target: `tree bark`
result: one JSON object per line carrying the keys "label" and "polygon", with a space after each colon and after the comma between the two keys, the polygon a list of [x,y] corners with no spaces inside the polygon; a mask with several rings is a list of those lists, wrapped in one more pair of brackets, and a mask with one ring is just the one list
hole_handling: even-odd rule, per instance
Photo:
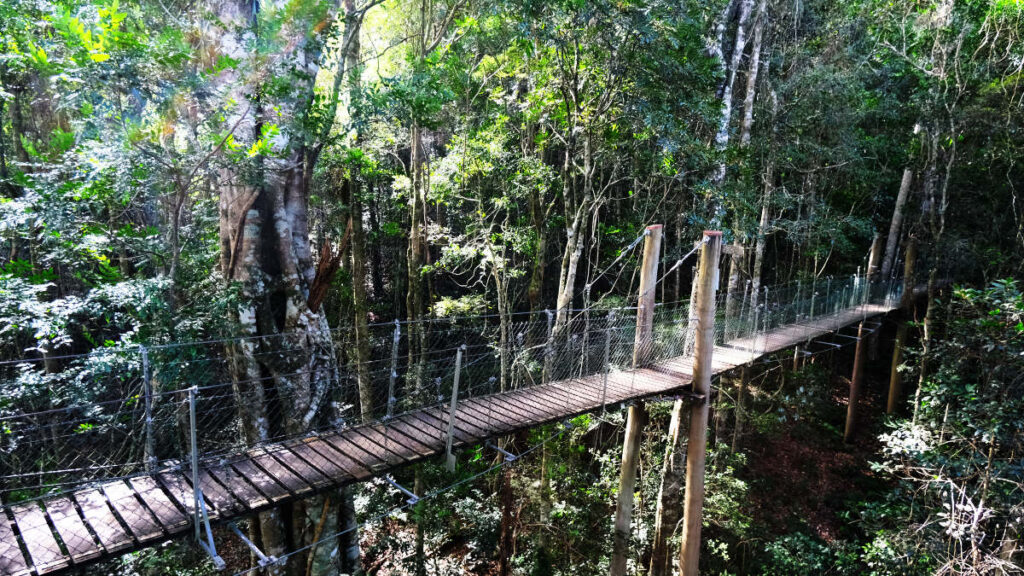
{"label": "tree bark", "polygon": [[643,428],[646,422],[647,414],[643,404],[635,404],[629,407],[623,449],[613,537],[613,549],[610,570],[610,576],[622,576],[626,574],[627,556],[629,550],[630,530],[633,512],[636,480]]}
{"label": "tree bark", "polygon": [[752,311],[758,306],[758,302],[762,280],[764,256],[769,225],[770,211],[774,177],[773,173],[774,165],[770,158],[765,173],[764,193],[758,229],[754,250],[754,263],[751,278],[751,287],[750,302]]}
{"label": "tree bark", "polygon": [[[259,26],[258,5],[242,0],[219,2],[214,6],[215,25],[204,29],[206,43],[220,56],[232,58],[239,65],[222,68],[213,83],[235,107],[227,111],[225,124],[242,150],[251,147],[261,136],[261,126],[280,123],[280,135],[270,143],[274,153],[244,160],[226,158],[219,169],[221,270],[226,283],[239,285],[242,297],[234,316],[242,339],[230,343],[227,349],[238,411],[241,437],[249,444],[259,444],[273,437],[303,434],[323,417],[321,409],[327,392],[337,383],[337,367],[329,329],[321,308],[310,309],[307,299],[315,276],[308,227],[309,180],[313,154],[307,146],[302,123],[312,96],[325,30],[331,28],[307,12],[291,13],[272,28]],[[309,547],[315,539],[309,515],[324,508],[322,499],[293,504],[287,514],[277,510],[260,513],[258,532],[264,552],[280,556],[290,547]],[[262,84],[269,75],[290,78],[300,98],[268,102]],[[320,571],[324,556],[307,552],[297,553],[287,567],[274,566],[269,572],[301,575],[307,564]],[[278,52],[270,71],[262,60],[245,51],[253,34]],[[260,353],[264,345],[285,353],[274,356]],[[327,24],[335,18],[331,10]]]}
{"label": "tree bark", "polygon": [[684,402],[677,399],[674,403],[669,425],[668,438],[663,464],[662,475],[656,510],[650,568],[650,576],[671,576],[671,555],[669,540],[673,535],[681,517],[682,501],[683,476],[685,469],[685,456],[686,452],[680,442]]}
{"label": "tree bark", "polygon": [[511,575],[511,562],[514,546],[514,534],[513,517],[514,497],[512,483],[513,467],[505,464],[502,468],[499,496],[502,510],[499,539],[499,576],[507,576]]}
{"label": "tree bark", "polygon": [[[726,70],[726,77],[720,89],[721,109],[715,139],[716,150],[722,153],[727,147],[729,140],[729,128],[731,123],[733,104],[733,90],[737,71],[742,60],[744,50],[746,43],[747,25],[754,0],[739,0],[738,15],[733,47]],[[726,169],[726,161],[724,155],[720,160],[713,176],[712,181],[715,186],[720,186],[724,181]]]}
{"label": "tree bark", "polygon": [[706,241],[702,247],[696,299],[698,314],[695,357],[693,367],[693,392],[704,396],[703,400],[692,403],[686,465],[686,480],[684,498],[684,513],[682,543],[680,547],[679,566],[682,576],[698,576],[704,494],[704,483],[709,405],[711,392],[712,360],[714,345],[714,323],[717,286],[715,282],[718,268],[722,241],[720,232],[705,232]]}
{"label": "tree bark", "polygon": [[858,326],[858,339],[856,343],[853,370],[850,382],[850,389],[844,435],[844,442],[848,443],[852,442],[856,430],[857,410],[861,394],[864,367],[865,353],[864,346],[865,342],[864,325],[863,320]]}
{"label": "tree bark", "polygon": [[760,0],[758,4],[748,70],[746,90],[744,101],[744,112],[741,125],[740,140],[740,146],[745,147],[749,146],[753,124],[754,108],[758,76],[759,72],[764,29],[767,21],[766,10],[767,0]]}
{"label": "tree bark", "polygon": [[887,237],[885,253],[881,268],[881,278],[886,279],[890,276],[895,260],[904,214],[904,210],[912,183],[913,175],[911,168],[907,167],[904,171],[890,224],[889,232]]}

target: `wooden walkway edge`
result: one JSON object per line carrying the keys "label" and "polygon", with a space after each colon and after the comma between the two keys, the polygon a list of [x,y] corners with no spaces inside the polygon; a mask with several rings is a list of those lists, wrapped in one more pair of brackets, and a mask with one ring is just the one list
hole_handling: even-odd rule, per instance
{"label": "wooden walkway edge", "polygon": [[[0,575],[19,576],[54,574],[192,532],[193,497],[191,471],[185,467],[144,476],[103,482],[68,494],[0,507]],[[199,480],[211,521],[224,522],[323,491],[335,489],[445,452],[449,417],[446,409],[431,407],[402,414],[386,423],[373,423],[266,446],[201,462]],[[476,445],[489,438],[599,410],[604,386],[603,373],[458,402],[454,430],[456,447]],[[786,325],[755,339],[737,339],[714,349],[713,372],[719,374],[866,319],[892,312],[896,307],[868,305],[798,325]],[[608,375],[607,406],[653,396],[686,394],[691,383],[692,359],[679,357],[642,369]]]}

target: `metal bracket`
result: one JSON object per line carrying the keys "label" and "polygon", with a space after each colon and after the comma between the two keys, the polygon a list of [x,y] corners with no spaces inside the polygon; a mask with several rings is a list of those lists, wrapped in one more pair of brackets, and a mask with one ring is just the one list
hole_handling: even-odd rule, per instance
{"label": "metal bracket", "polygon": [[205,543],[202,537],[198,541],[199,546],[210,556],[217,570],[223,570],[227,567],[225,561],[218,555],[213,538],[206,507],[201,488],[198,488],[198,501],[201,514],[201,526],[205,528]]}
{"label": "metal bracket", "polygon": [[408,497],[407,498],[407,503],[410,505],[414,505],[419,502],[420,498],[410,491],[396,482],[390,475],[384,476],[385,481]]}
{"label": "metal bracket", "polygon": [[258,566],[264,568],[281,562],[281,560],[274,556],[266,556],[245,534],[240,531],[235,523],[230,523],[229,527],[249,548],[258,558]]}
{"label": "metal bracket", "polygon": [[504,450],[492,443],[488,441],[487,446],[504,455],[504,461],[510,463],[516,461],[518,458],[518,456]]}

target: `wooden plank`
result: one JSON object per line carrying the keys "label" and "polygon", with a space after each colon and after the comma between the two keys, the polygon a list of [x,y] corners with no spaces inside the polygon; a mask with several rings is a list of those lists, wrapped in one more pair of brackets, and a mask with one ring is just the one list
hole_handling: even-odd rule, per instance
{"label": "wooden plank", "polygon": [[224,486],[231,492],[235,499],[241,501],[247,508],[252,509],[268,505],[269,501],[244,477],[239,474],[228,464],[219,464],[208,467],[207,471],[212,475]]}
{"label": "wooden plank", "polygon": [[390,465],[399,465],[407,463],[416,457],[414,451],[398,446],[395,442],[361,426],[347,430],[344,437],[382,461]]}
{"label": "wooden plank", "polygon": [[73,498],[81,510],[85,521],[96,535],[104,549],[109,554],[133,546],[133,539],[113,513],[104,494],[97,489],[91,489],[74,493]]}
{"label": "wooden plank", "polygon": [[458,406],[456,412],[457,418],[462,420],[469,419],[475,422],[479,423],[480,427],[487,431],[487,436],[491,437],[504,432],[510,431],[516,427],[515,423],[521,419],[509,417],[505,418],[500,418],[496,415],[495,419],[490,419],[477,408],[467,402]]}
{"label": "wooden plank", "polygon": [[64,554],[51,529],[47,522],[45,513],[38,503],[31,503],[12,506],[11,510],[34,568],[36,572],[40,574],[64,568],[70,565],[70,559]]}
{"label": "wooden plank", "polygon": [[0,509],[0,574],[12,576],[25,576],[29,574],[28,561],[24,556],[21,550],[8,518],[2,509]]}
{"label": "wooden plank", "polygon": [[267,448],[266,452],[278,460],[281,464],[289,469],[301,478],[314,489],[319,489],[331,484],[331,479],[323,473],[313,467],[290,449],[280,445],[277,445]]}
{"label": "wooden plank", "polygon": [[425,438],[420,434],[418,430],[410,426],[404,421],[396,419],[383,426],[374,424],[374,428],[400,444],[409,446],[412,449],[420,456],[429,456],[437,453],[441,448],[442,444],[440,438]]}
{"label": "wooden plank", "polygon": [[47,512],[71,559],[77,564],[100,556],[103,551],[101,546],[96,542],[81,518],[73,502],[66,497],[61,496],[45,500]]}
{"label": "wooden plank", "polygon": [[457,412],[465,412],[485,424],[490,431],[495,432],[512,430],[521,427],[527,418],[516,411],[506,409],[506,406],[502,405],[500,400],[493,397],[485,399],[475,399],[461,403],[457,408]]}
{"label": "wooden plank", "polygon": [[118,513],[133,535],[141,543],[163,537],[164,533],[153,515],[138,500],[133,489],[123,482],[118,481],[104,484],[100,487],[108,498],[114,510]]}
{"label": "wooden plank", "polygon": [[289,491],[293,496],[301,496],[309,493],[313,491],[313,487],[302,478],[288,468],[283,465],[276,459],[264,450],[260,449],[256,449],[249,452],[252,456],[252,461],[261,468],[271,477]]}
{"label": "wooden plank", "polygon": [[[278,502],[289,497],[289,493],[287,489],[249,459],[245,458],[234,461],[231,465],[230,469],[245,479],[256,488],[261,495],[271,502]],[[254,508],[259,507],[254,502],[250,502],[250,506]]]}
{"label": "wooden plank", "polygon": [[166,491],[171,497],[173,501],[183,510],[188,517],[194,517],[195,512],[194,505],[194,495],[191,485],[182,472],[178,471],[169,471],[158,474],[157,478]]}
{"label": "wooden plank", "polygon": [[327,478],[330,484],[339,485],[347,481],[354,480],[355,476],[344,466],[336,460],[332,458],[328,458],[319,452],[315,450],[306,442],[290,443],[287,447],[307,463],[320,472]]}
{"label": "wooden plank", "polygon": [[[422,422],[424,426],[430,425],[437,429],[447,431],[449,415],[445,414],[443,420],[439,418],[429,411],[420,411],[413,414],[418,422]],[[469,427],[462,423],[456,417],[454,429],[456,440],[465,444],[471,444],[476,442],[478,438]]]}
{"label": "wooden plank", "polygon": [[141,499],[154,515],[163,528],[170,534],[181,531],[191,523],[190,517],[186,516],[171,500],[156,481],[150,476],[131,478],[129,482]]}
{"label": "wooden plank", "polygon": [[358,460],[348,454],[344,453],[325,440],[321,437],[307,438],[304,441],[310,448],[326,459],[337,462],[343,467],[357,480],[364,480],[370,478],[373,474],[368,467]]}
{"label": "wooden plank", "polygon": [[601,395],[599,390],[581,392],[577,390],[570,390],[562,388],[546,386],[538,389],[537,393],[550,403],[563,406],[572,412],[578,412],[581,410],[592,409],[601,405]]}
{"label": "wooden plank", "polygon": [[217,517],[226,518],[249,510],[242,501],[236,499],[233,494],[219,483],[209,472],[206,468],[199,466],[199,483],[202,494],[207,502],[212,505],[212,509],[208,506],[207,515],[212,518]]}
{"label": "wooden plank", "polygon": [[[489,438],[494,434],[493,427],[489,422],[480,420],[474,413],[470,413],[461,409],[461,403],[456,410],[456,423],[469,429],[473,430],[475,435],[479,438]],[[437,412],[433,415],[438,418],[443,418],[443,421],[447,422],[448,414]]]}
{"label": "wooden plank", "polygon": [[346,430],[335,434],[324,436],[321,439],[339,452],[359,461],[366,467],[372,471],[379,471],[387,467],[387,463],[384,459],[369,451],[363,448],[349,437],[350,430]]}
{"label": "wooden plank", "polygon": [[[440,423],[421,411],[408,414],[407,421],[408,424],[420,430],[425,435],[438,437],[445,445],[447,441],[448,428],[447,423]],[[453,439],[456,444],[470,444],[474,442],[474,437],[462,430],[457,423],[453,428]]]}
{"label": "wooden plank", "polygon": [[548,401],[546,397],[539,393],[534,393],[521,393],[519,396],[520,401],[525,405],[532,406],[536,413],[544,415],[548,420],[557,420],[565,416],[571,412],[571,408],[565,405],[559,406]]}
{"label": "wooden plank", "polygon": [[516,419],[512,423],[516,429],[525,424],[531,423],[535,421],[536,415],[528,409],[517,404],[509,399],[505,398],[506,394],[502,394],[490,398],[485,401],[467,401],[463,403],[473,408],[483,409],[485,405],[492,413],[501,413],[508,414]]}

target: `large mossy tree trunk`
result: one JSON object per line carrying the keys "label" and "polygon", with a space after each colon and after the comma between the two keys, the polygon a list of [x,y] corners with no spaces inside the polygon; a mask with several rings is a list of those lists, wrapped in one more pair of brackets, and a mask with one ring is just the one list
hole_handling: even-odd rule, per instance
{"label": "large mossy tree trunk", "polygon": [[672,558],[670,539],[676,531],[682,515],[682,491],[684,483],[685,460],[686,454],[685,446],[681,441],[681,435],[684,406],[683,400],[675,400],[671,414],[666,448],[656,510],[649,576],[668,576],[672,574]]}
{"label": "large mossy tree trunk", "polygon": [[[212,60],[236,63],[220,69],[212,87],[227,104],[224,126],[232,141],[215,149],[221,155],[217,177],[220,213],[221,271],[226,284],[238,286],[241,296],[234,315],[242,337],[227,347],[242,437],[251,446],[272,438],[300,435],[331,418],[324,409],[339,377],[330,331],[319,301],[310,301],[314,286],[330,279],[317,277],[311,250],[308,217],[311,175],[318,151],[309,138],[307,122],[326,32],[335,18],[334,5],[324,2],[302,11],[288,10],[284,4],[229,0],[210,5],[214,15],[204,31]],[[273,574],[337,574],[332,558],[335,545],[312,546],[321,535],[335,533],[337,514],[332,512],[339,499],[321,495],[260,514],[253,533],[266,554],[282,555],[295,550],[286,566],[269,568]],[[267,85],[285,80],[294,88],[289,96],[277,96]],[[276,26],[261,25],[271,19]]]}

